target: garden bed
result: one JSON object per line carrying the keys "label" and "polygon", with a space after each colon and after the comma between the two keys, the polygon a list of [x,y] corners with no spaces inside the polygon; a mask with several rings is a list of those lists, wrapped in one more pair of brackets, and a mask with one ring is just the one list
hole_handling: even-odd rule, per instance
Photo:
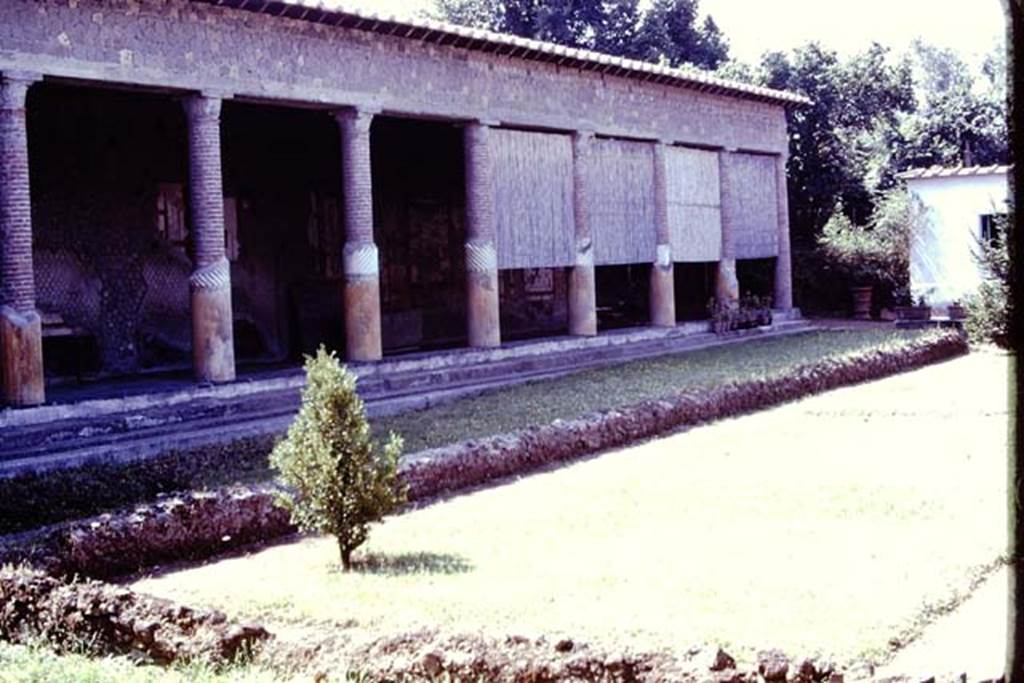
{"label": "garden bed", "polygon": [[[627,363],[504,389],[428,409],[372,421],[377,434],[391,429],[403,436],[407,453],[510,432],[662,398],[683,391],[695,391],[767,376],[826,358],[919,339],[924,331],[871,330],[815,332],[777,339],[752,341],[732,346],[705,349],[657,359]],[[181,490],[214,489],[228,484],[269,482],[273,477],[266,458],[276,439],[271,436],[238,440],[196,449],[176,451],[135,463],[95,463],[78,468],[0,479],[0,534],[22,531],[68,519],[80,518],[146,501]]]}
{"label": "garden bed", "polygon": [[[881,377],[965,353],[968,349],[962,335],[934,333],[862,352],[836,356],[768,376],[697,390],[683,391],[656,401],[646,401],[570,420],[555,420],[552,424],[412,454],[404,459],[399,471],[409,488],[409,501],[423,500],[626,444],[675,429],[771,406],[829,389]],[[198,559],[258,541],[270,540],[295,531],[276,499],[280,492],[260,485],[173,496],[153,504],[18,535],[0,541],[0,562],[28,562],[55,574],[109,577],[134,571],[173,559]]]}
{"label": "garden bed", "polygon": [[[550,649],[563,639],[609,654],[668,652],[684,663],[691,649],[708,653],[719,643],[738,660],[738,672],[750,672],[761,649],[779,648],[793,659],[820,652],[848,673],[866,659],[880,665],[996,567],[1005,542],[1005,511],[999,491],[1005,490],[1005,360],[979,354],[877,382],[844,389],[733,420],[721,421],[450,498],[386,520],[356,555],[354,572],[337,572],[338,550],[330,537],[299,538],[201,566],[181,567],[132,582],[134,588],[261,621],[281,639],[323,653],[339,650],[356,657],[363,639],[394,649],[393,666],[418,667],[434,647],[447,666],[470,666],[478,650],[451,642],[471,633],[499,645],[506,637],[546,638]],[[440,639],[403,637],[427,628],[439,631]],[[863,664],[847,680],[871,675]]]}
{"label": "garden bed", "polygon": [[[593,568],[604,568],[605,574],[630,577],[630,584],[648,586],[652,594],[677,595],[669,585],[690,586],[696,577],[740,571],[743,576],[759,576],[767,571],[783,575],[800,568],[791,579],[807,586],[823,553],[828,556],[828,567],[821,566],[829,586],[839,571],[877,575],[860,564],[861,558],[837,555],[838,546],[829,551],[822,543],[832,533],[809,542],[787,537],[801,526],[779,519],[779,530],[788,529],[786,538],[768,531],[755,541],[729,542],[733,522],[721,513],[740,514],[757,500],[775,500],[781,502],[780,512],[794,506],[796,510],[816,510],[815,517],[831,518],[828,511],[822,512],[820,497],[828,494],[828,484],[811,484],[803,491],[799,485],[806,464],[796,468],[788,454],[765,444],[771,457],[738,461],[727,485],[709,480],[708,448],[717,440],[695,441],[687,434],[687,453],[666,453],[661,463],[645,459],[642,466],[631,465],[634,457],[627,450],[566,470],[556,471],[512,487],[494,488],[390,520],[360,556],[357,571],[351,576],[332,575],[328,567],[333,550],[329,539],[313,539],[272,549],[258,556],[279,556],[284,575],[254,558],[237,557],[197,571],[208,573],[216,587],[213,597],[202,590],[176,589],[170,594],[194,604],[208,605],[257,621],[269,620],[266,624],[274,633],[293,631],[293,638],[271,644],[258,666],[286,667],[297,657],[309,657],[316,661],[335,646],[354,662],[373,655],[367,680],[387,679],[399,671],[424,679],[433,671],[458,674],[487,671],[517,652],[532,663],[522,673],[531,675],[545,672],[541,679],[556,680],[585,671],[591,672],[580,678],[596,679],[609,673],[604,667],[609,664],[617,671],[636,671],[643,680],[656,680],[660,673],[679,667],[695,680],[758,680],[752,673],[757,664],[748,656],[737,668],[711,673],[701,662],[713,648],[688,646],[684,638],[674,637],[673,657],[668,657],[656,647],[635,649],[596,638],[593,629],[578,629],[563,620],[575,610],[584,623],[626,634],[641,624],[657,629],[667,615],[661,614],[668,605],[659,599],[659,608],[635,600],[628,606],[616,601],[617,584],[598,577],[586,578]],[[791,373],[790,380],[798,385],[824,387],[831,382],[842,383],[865,379],[863,372],[895,372],[963,349],[947,337],[933,338],[940,343],[932,347],[921,340],[882,352],[831,360],[825,367],[803,368],[810,373]],[[855,518],[868,522],[892,519],[902,526],[905,514],[918,544],[934,536],[918,523],[932,518],[940,509],[900,492],[896,497],[874,490],[865,492],[864,508],[857,504]],[[473,629],[476,622],[493,624],[498,632],[513,637],[514,642],[499,636],[459,636],[449,630],[426,632],[401,626],[391,628],[373,616],[377,599],[384,599],[388,607],[379,614],[406,613],[411,605],[426,598],[437,605],[425,620],[429,624],[456,623],[462,629]],[[821,466],[854,492],[865,486],[852,474],[877,470],[881,451],[871,438],[864,438],[865,462],[823,451]],[[506,627],[489,612],[488,604],[522,607],[532,603],[543,612],[544,633],[553,633],[546,642],[535,635],[514,636],[522,631]],[[720,613],[724,620],[712,621],[716,626],[703,625],[712,633],[726,634],[736,630],[729,624],[740,600],[752,600],[753,606],[768,598],[740,582],[733,586],[737,595],[720,594],[708,608]],[[792,613],[803,614],[800,594],[792,594],[780,604],[781,611],[771,619],[773,632],[778,629],[779,641],[790,654],[801,655],[809,651],[792,641]],[[683,565],[665,565],[660,554],[674,547],[676,535],[686,536],[688,529],[705,528],[698,513],[703,509],[716,520],[708,526],[710,546],[691,537],[684,542]],[[158,530],[166,522],[158,522],[159,515],[136,514],[134,521],[122,519],[111,531],[96,534],[108,550],[110,539],[125,539],[125,526]],[[755,399],[736,394],[727,402],[735,411],[753,409],[749,402],[787,400],[787,393],[769,379],[756,384],[767,398]],[[222,529],[215,524],[188,520],[190,504],[171,503],[172,514],[184,517],[175,536],[182,536],[182,530],[197,529],[211,539]],[[547,549],[540,552],[519,549],[516,534],[494,524],[499,519],[517,523],[539,539]],[[945,524],[927,564],[942,568],[949,565],[950,533],[963,526],[959,521],[954,529]],[[594,467],[615,467],[615,461],[626,464],[626,478],[621,473],[606,480],[614,485],[606,490],[592,490]],[[533,587],[541,593],[527,592],[511,578],[530,575],[526,566],[542,560],[544,580]],[[908,563],[900,553],[910,549],[895,540],[880,554],[872,544],[861,549],[872,557],[889,558],[902,567]],[[598,602],[575,602],[573,593],[597,579],[606,598]],[[490,551],[480,554],[466,551],[467,533],[500,542]],[[786,493],[778,494],[773,483],[762,475],[774,471],[793,472],[781,479],[798,478]],[[597,531],[608,524],[631,524],[630,519],[641,523],[645,534],[656,534],[657,539],[631,533],[626,529]],[[820,597],[812,602],[828,623],[837,620],[842,613]],[[664,406],[653,411],[645,408],[631,418],[644,423],[653,416],[663,419],[674,414]],[[326,623],[316,609],[330,609],[330,605],[343,606],[341,622]],[[643,511],[614,502],[626,491],[643,498]],[[907,469],[892,461],[884,475],[887,486],[895,483]],[[714,557],[700,548],[718,548],[733,560],[713,571]],[[596,532],[618,546],[632,538],[639,544],[625,551],[587,537]],[[307,586],[310,595],[287,597],[280,594],[285,584]],[[943,451],[929,449],[930,467],[950,467]],[[972,492],[978,487],[960,474],[955,488],[961,497],[965,489]],[[160,578],[138,584],[139,590],[162,592]],[[484,604],[466,614],[458,604],[466,598]],[[965,555],[960,566],[969,566],[979,554],[966,551],[966,544],[958,550]],[[921,492],[925,499],[949,499],[948,491]],[[978,501],[964,498],[958,501],[976,513],[979,508]],[[857,636],[858,630],[850,624],[839,627],[841,634]],[[78,546],[80,563],[88,559],[88,542]],[[683,479],[667,476],[669,468],[689,471]],[[232,569],[250,566],[255,573],[242,578]],[[554,530],[570,524],[572,541]],[[730,500],[725,509],[712,512],[715,500]],[[377,635],[360,645],[353,637],[364,633]],[[958,417],[964,416],[955,400],[947,407]],[[636,435],[635,426],[607,433]],[[845,526],[838,539],[850,534],[862,539],[859,533]],[[656,530],[667,523],[672,529],[670,536],[663,536]],[[874,400],[869,404],[888,416],[887,407]],[[703,613],[687,610],[686,624]],[[585,546],[597,542],[592,550],[601,549],[602,556],[592,555]],[[855,440],[838,432],[839,443],[848,444]],[[295,649],[299,641],[311,650],[303,655]],[[534,502],[523,505],[508,497],[519,496]],[[482,588],[489,585],[487,600],[472,587]],[[450,482],[451,471],[431,481]],[[673,488],[686,479],[689,493]],[[895,630],[905,643],[909,633],[903,628]],[[325,671],[341,671],[342,664],[332,663]],[[649,564],[653,568],[661,567],[655,576],[643,568]],[[716,456],[717,469],[730,463]],[[604,414],[604,418],[630,412],[622,410]],[[505,564],[502,576],[493,575],[494,569]],[[326,641],[320,637],[329,632],[338,640]],[[572,589],[561,579],[572,574]],[[102,523],[83,525],[91,529],[102,529]],[[757,644],[758,640],[742,637],[742,643]],[[562,511],[548,509],[556,499]],[[111,552],[96,553],[100,563]],[[799,666],[792,665],[789,672],[791,681]],[[641,493],[654,482],[658,490]],[[777,419],[763,416],[776,429]],[[950,453],[956,451],[960,443],[949,444]],[[576,514],[587,515],[577,523],[572,520]],[[177,582],[176,575],[167,576],[171,586]],[[263,491],[267,501],[272,500],[273,492]],[[752,430],[767,436],[764,426]],[[473,473],[475,468],[459,468],[455,470]],[[937,424],[952,423],[949,418],[941,418]],[[670,627],[672,633],[685,633],[677,627]],[[709,429],[728,429],[727,423]],[[809,556],[797,550],[806,545]],[[402,536],[400,529],[407,526],[408,535]],[[396,541],[395,531],[407,542]],[[573,644],[570,650],[564,644],[566,638]],[[473,500],[486,495],[489,502]],[[727,441],[734,448],[743,442]],[[568,615],[563,609],[576,604]],[[906,398],[896,389],[898,401]],[[212,509],[197,503],[195,509]],[[545,593],[555,602],[547,605]],[[315,581],[309,571],[322,576]],[[657,588],[665,582],[665,594]],[[669,507],[659,507],[660,498]],[[518,511],[509,517],[508,509]],[[488,440],[477,440],[476,447]],[[785,570],[796,559],[793,569]],[[879,589],[876,581],[870,590]],[[665,680],[680,680],[670,675]],[[550,536],[550,545],[542,542]],[[844,620],[856,616],[853,611]],[[720,400],[729,393],[717,395]],[[174,550],[165,550],[172,557]],[[653,551],[657,557],[647,557]]]}

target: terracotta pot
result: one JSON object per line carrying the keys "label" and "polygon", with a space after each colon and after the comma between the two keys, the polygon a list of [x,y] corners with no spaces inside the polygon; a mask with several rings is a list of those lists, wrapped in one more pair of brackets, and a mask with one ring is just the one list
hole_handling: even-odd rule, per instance
{"label": "terracotta pot", "polygon": [[916,321],[922,321],[929,320],[931,316],[931,310],[929,306],[903,306],[896,309],[897,319],[901,320]]}
{"label": "terracotta pot", "polygon": [[950,319],[955,320],[961,320],[967,317],[966,309],[961,305],[952,304],[947,307],[947,314]]}
{"label": "terracotta pot", "polygon": [[858,286],[850,288],[853,301],[853,318],[860,319],[866,320],[871,318],[872,287],[868,286]]}

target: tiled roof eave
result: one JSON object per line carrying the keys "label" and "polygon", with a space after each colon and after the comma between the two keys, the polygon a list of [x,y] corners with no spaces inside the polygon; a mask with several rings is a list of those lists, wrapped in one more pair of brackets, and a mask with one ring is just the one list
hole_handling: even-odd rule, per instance
{"label": "tiled roof eave", "polygon": [[582,69],[682,87],[727,96],[791,106],[811,104],[811,100],[802,95],[724,79],[696,70],[680,69],[504,34],[429,20],[411,20],[348,9],[330,9],[318,0],[191,0],[192,2],[213,5],[341,27],[368,31],[401,38],[488,52],[519,59],[550,62]]}

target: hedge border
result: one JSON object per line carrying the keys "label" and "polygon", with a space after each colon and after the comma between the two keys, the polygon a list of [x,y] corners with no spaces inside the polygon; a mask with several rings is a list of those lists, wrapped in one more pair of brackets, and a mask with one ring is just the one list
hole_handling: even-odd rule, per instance
{"label": "hedge border", "polygon": [[[419,501],[621,446],[665,432],[762,409],[836,388],[881,378],[968,353],[967,340],[958,332],[938,332],[910,341],[900,341],[807,364],[763,378],[727,384],[710,389],[685,391],[657,401],[646,401],[569,420],[557,420],[547,425],[429,450],[406,457],[400,474],[409,486],[409,501]],[[60,575],[81,575],[97,578],[117,576],[167,561],[207,558],[239,546],[273,539],[294,532],[286,511],[276,503],[280,492],[268,486],[242,487],[234,486],[207,493],[193,492],[129,510],[62,524],[0,540],[0,562],[26,562]]]}

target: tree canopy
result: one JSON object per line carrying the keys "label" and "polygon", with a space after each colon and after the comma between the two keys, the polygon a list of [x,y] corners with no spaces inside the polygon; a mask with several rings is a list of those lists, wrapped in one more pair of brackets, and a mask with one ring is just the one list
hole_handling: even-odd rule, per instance
{"label": "tree canopy", "polygon": [[646,11],[641,10],[638,0],[436,0],[436,16],[447,21],[615,55],[677,66],[689,64],[706,69],[715,69],[728,58],[728,43],[711,16],[699,19],[699,0],[655,0]]}

